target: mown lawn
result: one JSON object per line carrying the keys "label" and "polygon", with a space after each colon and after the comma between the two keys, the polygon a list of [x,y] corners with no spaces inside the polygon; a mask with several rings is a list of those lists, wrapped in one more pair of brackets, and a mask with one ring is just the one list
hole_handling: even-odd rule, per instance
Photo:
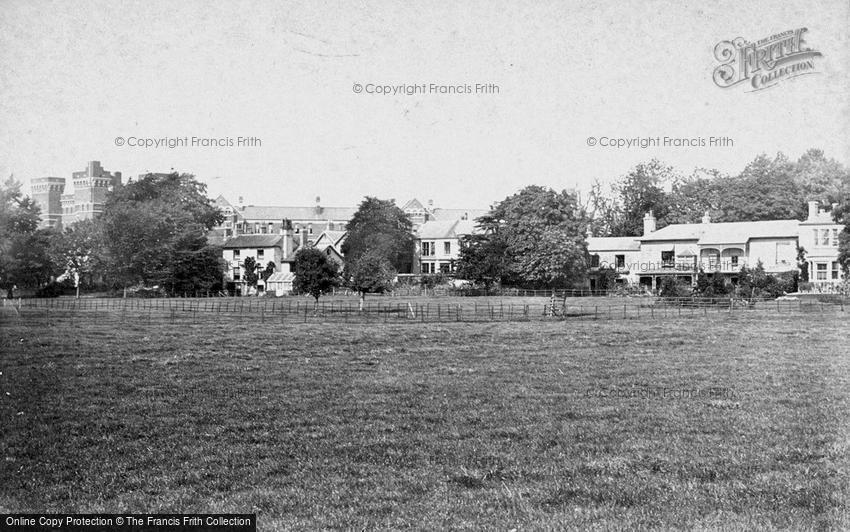
{"label": "mown lawn", "polygon": [[733,315],[699,319],[513,323],[359,324],[156,324],[77,319],[39,327],[3,315],[0,328],[0,511],[257,512],[261,529],[370,528],[446,528],[637,527],[843,529],[850,527],[847,504],[850,487],[850,320],[845,315]]}

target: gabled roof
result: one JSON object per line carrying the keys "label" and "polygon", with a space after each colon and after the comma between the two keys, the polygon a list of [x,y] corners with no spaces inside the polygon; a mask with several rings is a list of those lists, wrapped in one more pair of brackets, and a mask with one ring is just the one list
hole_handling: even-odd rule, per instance
{"label": "gabled roof", "polygon": [[240,235],[231,238],[226,241],[223,246],[224,249],[259,248],[283,247],[283,235]]}
{"label": "gabled roof", "polygon": [[337,246],[341,245],[347,235],[347,231],[324,230],[319,236],[316,240],[314,245],[318,247],[323,244],[327,243],[327,245]]}
{"label": "gabled roof", "polygon": [[426,210],[425,208],[419,200],[414,198],[404,204],[401,208],[402,211],[415,210],[419,211]]}
{"label": "gabled roof", "polygon": [[587,239],[588,247],[588,251],[592,252],[601,251],[640,251],[640,241],[635,237],[591,237]]}
{"label": "gabled roof", "polygon": [[456,238],[463,235],[476,234],[478,231],[473,220],[456,220],[452,221],[427,221],[419,227],[416,237],[420,239],[449,239]]}

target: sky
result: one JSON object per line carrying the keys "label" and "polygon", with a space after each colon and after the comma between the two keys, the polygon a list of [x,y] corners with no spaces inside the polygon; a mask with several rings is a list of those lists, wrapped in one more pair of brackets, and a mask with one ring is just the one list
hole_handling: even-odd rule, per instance
{"label": "sky", "polygon": [[[530,184],[587,190],[595,180],[611,183],[637,164],[656,157],[687,175],[700,166],[735,174],[758,154],[782,152],[794,159],[813,146],[846,164],[850,163],[850,3],[843,1],[559,1],[512,2],[304,1],[157,2],[0,0],[0,174],[26,182],[35,176],[69,177],[92,159],[127,176],[173,170],[191,173],[207,184],[209,194],[258,205],[298,205],[355,206],[366,194],[383,198],[433,200],[436,207],[484,208]],[[739,36],[751,42],[805,26],[805,45],[820,52],[811,74],[784,80],[766,90],[754,91],[745,83],[723,89],[713,82],[716,44]],[[602,147],[612,139],[668,137],[694,139],[729,138],[725,146]],[[203,139],[259,138],[252,146],[132,146],[150,139]],[[376,86],[423,85],[426,90],[413,94],[378,94]],[[441,93],[440,86],[459,86],[473,93]]]}

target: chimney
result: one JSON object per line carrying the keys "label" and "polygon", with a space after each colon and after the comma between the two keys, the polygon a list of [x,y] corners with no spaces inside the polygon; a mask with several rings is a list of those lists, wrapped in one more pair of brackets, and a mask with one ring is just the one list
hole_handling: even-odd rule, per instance
{"label": "chimney", "polygon": [[711,221],[710,214],[708,210],[706,210],[701,220],[703,224],[709,224]]}
{"label": "chimney", "polygon": [[280,233],[283,237],[283,259],[287,259],[293,254],[294,238],[291,220],[287,219],[283,219],[281,225]]}
{"label": "chimney", "polygon": [[240,210],[244,210],[244,200],[243,196],[238,196],[238,199],[237,206],[239,209]]}
{"label": "chimney", "polygon": [[839,203],[835,202],[834,201],[831,205],[831,212],[835,212],[837,209],[839,205]]}
{"label": "chimney", "polygon": [[644,215],[643,221],[644,228],[643,232],[643,236],[647,236],[656,230],[656,219],[653,214],[651,210]]}
{"label": "chimney", "polygon": [[808,202],[808,219],[811,220],[817,217],[819,209],[819,201],[813,200]]}

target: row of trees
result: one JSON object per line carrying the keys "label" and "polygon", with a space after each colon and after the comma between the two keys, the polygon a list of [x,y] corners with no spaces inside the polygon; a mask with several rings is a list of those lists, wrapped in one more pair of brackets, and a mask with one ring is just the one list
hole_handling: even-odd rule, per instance
{"label": "row of trees", "polygon": [[216,289],[221,283],[223,268],[220,248],[207,244],[207,232],[223,220],[222,215],[206,195],[205,186],[188,174],[173,173],[169,175],[148,175],[117,188],[108,197],[102,215],[96,219],[76,222],[59,231],[54,229],[38,229],[40,210],[30,199],[22,194],[20,184],[10,177],[0,188],[0,284],[11,298],[14,287],[48,291],[57,285],[52,280],[58,278],[87,288],[122,289],[136,286],[156,289],[169,294],[191,293]]}
{"label": "row of trees", "polygon": [[794,162],[781,153],[772,158],[760,154],[737,175],[725,175],[716,170],[698,169],[689,176],[683,176],[671,167],[655,160],[640,164],[612,185],[609,192],[598,181],[593,187],[587,207],[592,216],[594,233],[598,236],[641,236],[643,228],[642,221],[645,212],[653,210],[659,228],[672,223],[697,223],[705,212],[709,212],[713,222],[754,221],[776,219],[806,219],[807,201],[817,200],[826,205],[844,200],[850,192],[850,171],[839,162],[825,156],[821,150],[811,149]]}

